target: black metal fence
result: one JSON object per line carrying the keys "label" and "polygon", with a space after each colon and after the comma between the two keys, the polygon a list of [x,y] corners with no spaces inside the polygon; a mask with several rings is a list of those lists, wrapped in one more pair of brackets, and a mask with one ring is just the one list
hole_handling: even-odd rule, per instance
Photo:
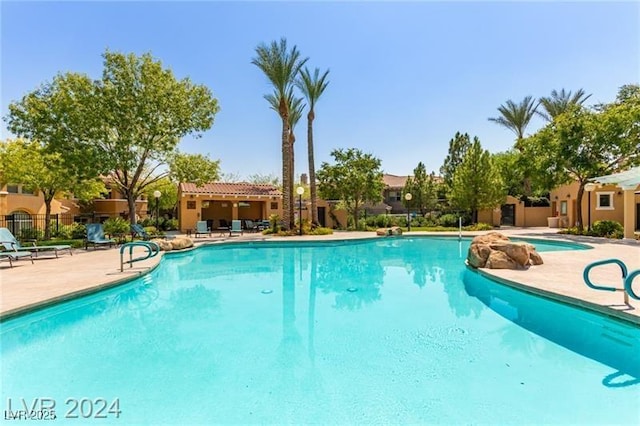
{"label": "black metal fence", "polygon": [[[0,215],[0,227],[8,228],[17,239],[25,239],[34,238],[44,233],[46,222],[46,215],[42,214],[33,215],[25,213],[16,213],[9,215]],[[62,226],[69,225],[81,221],[81,217],[69,214],[56,214],[50,216],[50,229],[52,234],[58,233]]]}

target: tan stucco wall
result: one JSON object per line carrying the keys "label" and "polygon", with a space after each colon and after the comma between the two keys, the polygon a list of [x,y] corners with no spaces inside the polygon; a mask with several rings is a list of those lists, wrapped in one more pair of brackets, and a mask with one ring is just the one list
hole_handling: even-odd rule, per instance
{"label": "tan stucco wall", "polygon": [[[179,206],[178,210],[179,228],[182,232],[195,229],[197,221],[204,220],[213,221],[213,229],[220,227],[220,219],[225,219],[228,223],[232,220],[241,219],[259,220],[268,219],[273,214],[277,214],[281,216],[281,200],[275,197],[221,196],[183,194],[179,193]],[[195,209],[187,209],[188,201],[195,202]],[[277,209],[271,209],[271,203],[277,203]],[[240,206],[240,203],[248,203],[250,206]],[[203,203],[208,203],[208,207],[203,208]]]}
{"label": "tan stucco wall", "polygon": [[[597,187],[591,194],[591,201],[590,205],[591,215],[591,223],[601,220],[612,220],[620,222],[622,224],[624,220],[624,212],[623,207],[624,203],[623,192],[619,187],[611,185]],[[577,226],[577,195],[579,184],[575,182],[555,189],[550,194],[551,200],[556,202],[556,209],[557,215],[560,215],[561,202],[565,199],[568,203],[568,226]],[[602,192],[613,192],[613,210],[597,209],[597,194]],[[588,226],[589,214],[589,194],[585,191],[582,198],[581,206],[584,226]]]}

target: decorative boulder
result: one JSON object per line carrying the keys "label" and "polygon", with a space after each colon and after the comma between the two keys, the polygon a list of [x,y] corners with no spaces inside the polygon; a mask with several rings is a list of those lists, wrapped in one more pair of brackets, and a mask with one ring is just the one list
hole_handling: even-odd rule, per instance
{"label": "decorative boulder", "polygon": [[163,251],[169,251],[173,250],[173,246],[172,246],[171,242],[163,239],[153,239],[152,242],[156,243],[160,248]]}
{"label": "decorative boulder", "polygon": [[396,227],[386,228],[380,228],[376,230],[376,234],[379,236],[387,236],[398,235],[402,235],[402,230],[400,227],[394,226]]}
{"label": "decorative boulder", "polygon": [[468,251],[467,261],[469,265],[475,268],[504,269],[526,269],[531,265],[539,265],[543,263],[542,259],[536,251],[534,246],[528,243],[512,242],[505,236],[497,232],[492,232],[473,239]]}
{"label": "decorative boulder", "polygon": [[176,238],[170,241],[171,247],[172,245],[173,250],[179,250],[187,248],[193,247],[194,243],[193,242],[190,238],[186,237],[176,237]]}

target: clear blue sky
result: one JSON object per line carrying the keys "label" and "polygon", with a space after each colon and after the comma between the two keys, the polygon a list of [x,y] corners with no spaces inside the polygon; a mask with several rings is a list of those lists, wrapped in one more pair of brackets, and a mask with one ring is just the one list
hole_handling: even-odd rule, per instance
{"label": "clear blue sky", "polygon": [[[248,176],[255,173],[281,175],[280,120],[261,96],[272,91],[265,77],[251,62],[257,44],[285,37],[308,57],[310,67],[330,68],[330,85],[317,105],[315,127],[316,167],[329,160],[331,149],[356,147],[380,157],[385,173],[409,175],[420,160],[437,173],[447,153],[448,143],[457,130],[479,136],[484,147],[495,153],[511,148],[515,135],[486,119],[497,115],[497,107],[508,99],[519,101],[526,95],[545,96],[553,89],[584,90],[593,95],[588,103],[612,102],[620,85],[639,82],[640,74],[640,3],[550,2],[351,2],[347,3],[267,2],[45,2],[1,2],[1,116],[7,115],[7,105],[63,71],[82,72],[99,79],[104,49],[139,54],[150,52],[180,78],[188,76],[195,82],[210,87],[222,106],[213,127],[199,139],[185,138],[179,148],[186,152],[202,152],[221,160],[222,172]],[[297,126],[296,174],[306,170],[306,119]],[[536,119],[527,130],[530,134],[543,124]],[[11,137],[3,122],[1,138]]]}

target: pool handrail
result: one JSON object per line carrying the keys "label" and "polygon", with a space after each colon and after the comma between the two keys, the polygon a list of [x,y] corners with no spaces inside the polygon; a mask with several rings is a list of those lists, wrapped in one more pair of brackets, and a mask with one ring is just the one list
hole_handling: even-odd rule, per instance
{"label": "pool handrail", "polygon": [[[134,241],[123,244],[120,249],[120,271],[123,272],[125,263],[128,263],[131,269],[133,263],[136,262],[145,260],[154,257],[159,254],[160,248],[158,244],[152,241]],[[133,249],[136,247],[143,247],[147,249],[146,255],[134,258],[133,257]],[[124,253],[127,248],[129,249],[129,260],[124,260]]]}
{"label": "pool handrail", "polygon": [[636,276],[640,276],[640,269],[638,269],[628,274],[624,282],[625,289],[626,293],[634,299],[636,300],[640,300],[640,295],[636,293],[635,292],[632,288],[632,283],[634,279]]}
{"label": "pool handrail", "polygon": [[[624,303],[628,305],[629,299],[629,294],[626,283],[628,274],[628,270],[625,263],[618,259],[612,258],[596,261],[591,263],[586,266],[583,272],[583,278],[587,286],[596,290],[611,291],[622,291],[624,294]],[[622,275],[622,282],[623,288],[609,287],[592,283],[589,277],[589,272],[595,267],[609,264],[616,264],[620,267]],[[629,287],[630,289],[630,282]]]}

